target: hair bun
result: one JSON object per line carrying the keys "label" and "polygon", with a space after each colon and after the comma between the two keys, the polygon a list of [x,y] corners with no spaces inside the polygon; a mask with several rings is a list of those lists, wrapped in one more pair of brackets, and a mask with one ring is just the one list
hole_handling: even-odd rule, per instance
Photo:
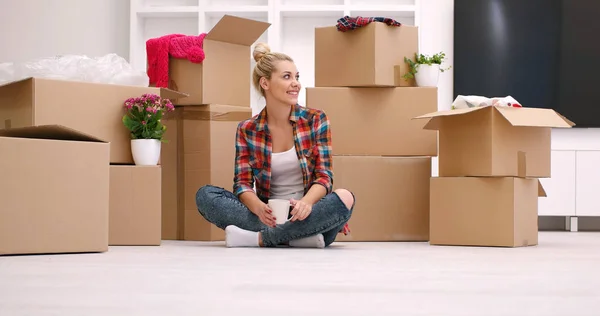
{"label": "hair bun", "polygon": [[257,62],[267,54],[270,53],[270,48],[268,44],[264,43],[261,42],[256,44],[253,51],[253,57],[255,60]]}

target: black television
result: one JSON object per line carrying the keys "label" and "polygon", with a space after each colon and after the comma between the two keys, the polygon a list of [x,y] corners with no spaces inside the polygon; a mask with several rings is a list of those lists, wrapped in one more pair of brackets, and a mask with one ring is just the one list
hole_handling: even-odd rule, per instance
{"label": "black television", "polygon": [[454,98],[459,95],[479,95],[489,97],[500,97],[511,95],[525,107],[552,108],[575,123],[577,127],[600,127],[600,42],[598,35],[600,31],[600,0],[454,0]]}

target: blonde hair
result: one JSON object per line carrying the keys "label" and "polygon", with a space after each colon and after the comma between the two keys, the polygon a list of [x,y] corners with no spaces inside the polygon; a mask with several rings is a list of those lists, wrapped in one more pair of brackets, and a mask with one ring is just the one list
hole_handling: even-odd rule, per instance
{"label": "blonde hair", "polygon": [[270,51],[270,47],[265,43],[257,43],[254,48],[253,57],[256,61],[256,65],[253,71],[253,83],[255,87],[260,93],[264,98],[265,94],[264,90],[260,84],[260,80],[263,76],[267,79],[271,79],[272,74],[275,69],[275,63],[278,61],[287,61],[294,62],[292,58],[284,53],[272,52]]}

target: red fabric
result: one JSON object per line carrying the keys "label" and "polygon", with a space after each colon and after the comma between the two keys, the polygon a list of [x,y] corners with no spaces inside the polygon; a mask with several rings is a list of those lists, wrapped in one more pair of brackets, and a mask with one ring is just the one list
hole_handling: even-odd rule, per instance
{"label": "red fabric", "polygon": [[187,59],[194,63],[200,63],[206,58],[203,49],[203,43],[206,33],[203,33],[198,36],[190,36],[179,34],[171,34],[156,38],[150,39],[146,42],[147,59],[148,65],[147,73],[149,77],[151,85],[164,88],[168,87],[169,81],[169,56],[182,59]]}

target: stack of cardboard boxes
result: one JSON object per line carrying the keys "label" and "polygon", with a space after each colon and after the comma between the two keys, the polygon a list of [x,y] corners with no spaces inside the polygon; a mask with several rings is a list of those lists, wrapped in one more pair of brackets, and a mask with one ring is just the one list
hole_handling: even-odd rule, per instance
{"label": "stack of cardboard boxes", "polygon": [[[195,193],[203,184],[212,184],[231,189],[235,154],[233,145],[237,123],[251,116],[250,99],[250,45],[268,28],[270,24],[226,15],[209,33],[202,45],[207,57],[200,65],[181,60],[170,60],[170,89],[32,78],[0,85],[0,197],[0,254],[66,253],[99,252],[107,251],[109,245],[160,245],[162,239],[222,240],[222,232],[202,219],[195,206]],[[135,166],[132,158],[129,132],[122,123],[125,99],[154,93],[173,101],[177,108],[165,122],[168,127],[161,153],[160,166]]]}
{"label": "stack of cardboard boxes", "polygon": [[251,117],[251,55],[250,46],[266,31],[270,24],[253,20],[226,15],[208,32],[203,42],[206,59],[198,65],[185,59],[171,58],[169,64],[169,88],[188,94],[190,97],[174,100],[176,110],[164,121],[168,128],[164,136],[170,141],[164,145],[161,153],[162,177],[162,237],[166,240],[184,240],[207,241],[224,240],[224,231],[207,221],[199,214],[196,204],[196,192],[200,187],[209,184],[221,187],[231,191],[233,183],[235,154],[235,136],[238,123]]}
{"label": "stack of cardboard boxes", "polygon": [[131,154],[129,132],[121,121],[125,112],[123,104],[126,99],[148,93],[157,94],[164,98],[179,98],[184,94],[164,89],[34,78],[29,78],[0,86],[0,188],[0,199],[4,205],[0,208],[0,254],[99,252],[107,250],[109,245],[159,245],[161,240],[160,231],[160,194],[160,166],[150,167],[134,166]]}
{"label": "stack of cardboard boxes", "polygon": [[491,106],[435,112],[417,117],[418,121],[426,121],[425,130],[439,130],[439,176],[431,179],[431,215],[430,245],[500,246],[511,247],[536,245],[538,241],[538,197],[546,195],[538,179],[551,176],[551,128],[571,128],[574,124],[551,109],[502,107]]}
{"label": "stack of cardboard boxes", "polygon": [[418,28],[413,26],[389,26],[383,23],[374,22],[351,31],[341,32],[334,26],[315,29],[315,88],[307,88],[307,107],[324,110],[331,121],[333,154],[334,188],[346,188],[356,195],[356,205],[350,222],[351,234],[347,236],[339,235],[337,241],[429,241],[429,198],[431,171],[431,157],[437,156],[437,131],[423,130],[424,122],[411,119],[437,110],[437,88],[415,87],[413,81],[406,81],[400,77],[408,71],[403,57],[413,58],[418,50]]}

